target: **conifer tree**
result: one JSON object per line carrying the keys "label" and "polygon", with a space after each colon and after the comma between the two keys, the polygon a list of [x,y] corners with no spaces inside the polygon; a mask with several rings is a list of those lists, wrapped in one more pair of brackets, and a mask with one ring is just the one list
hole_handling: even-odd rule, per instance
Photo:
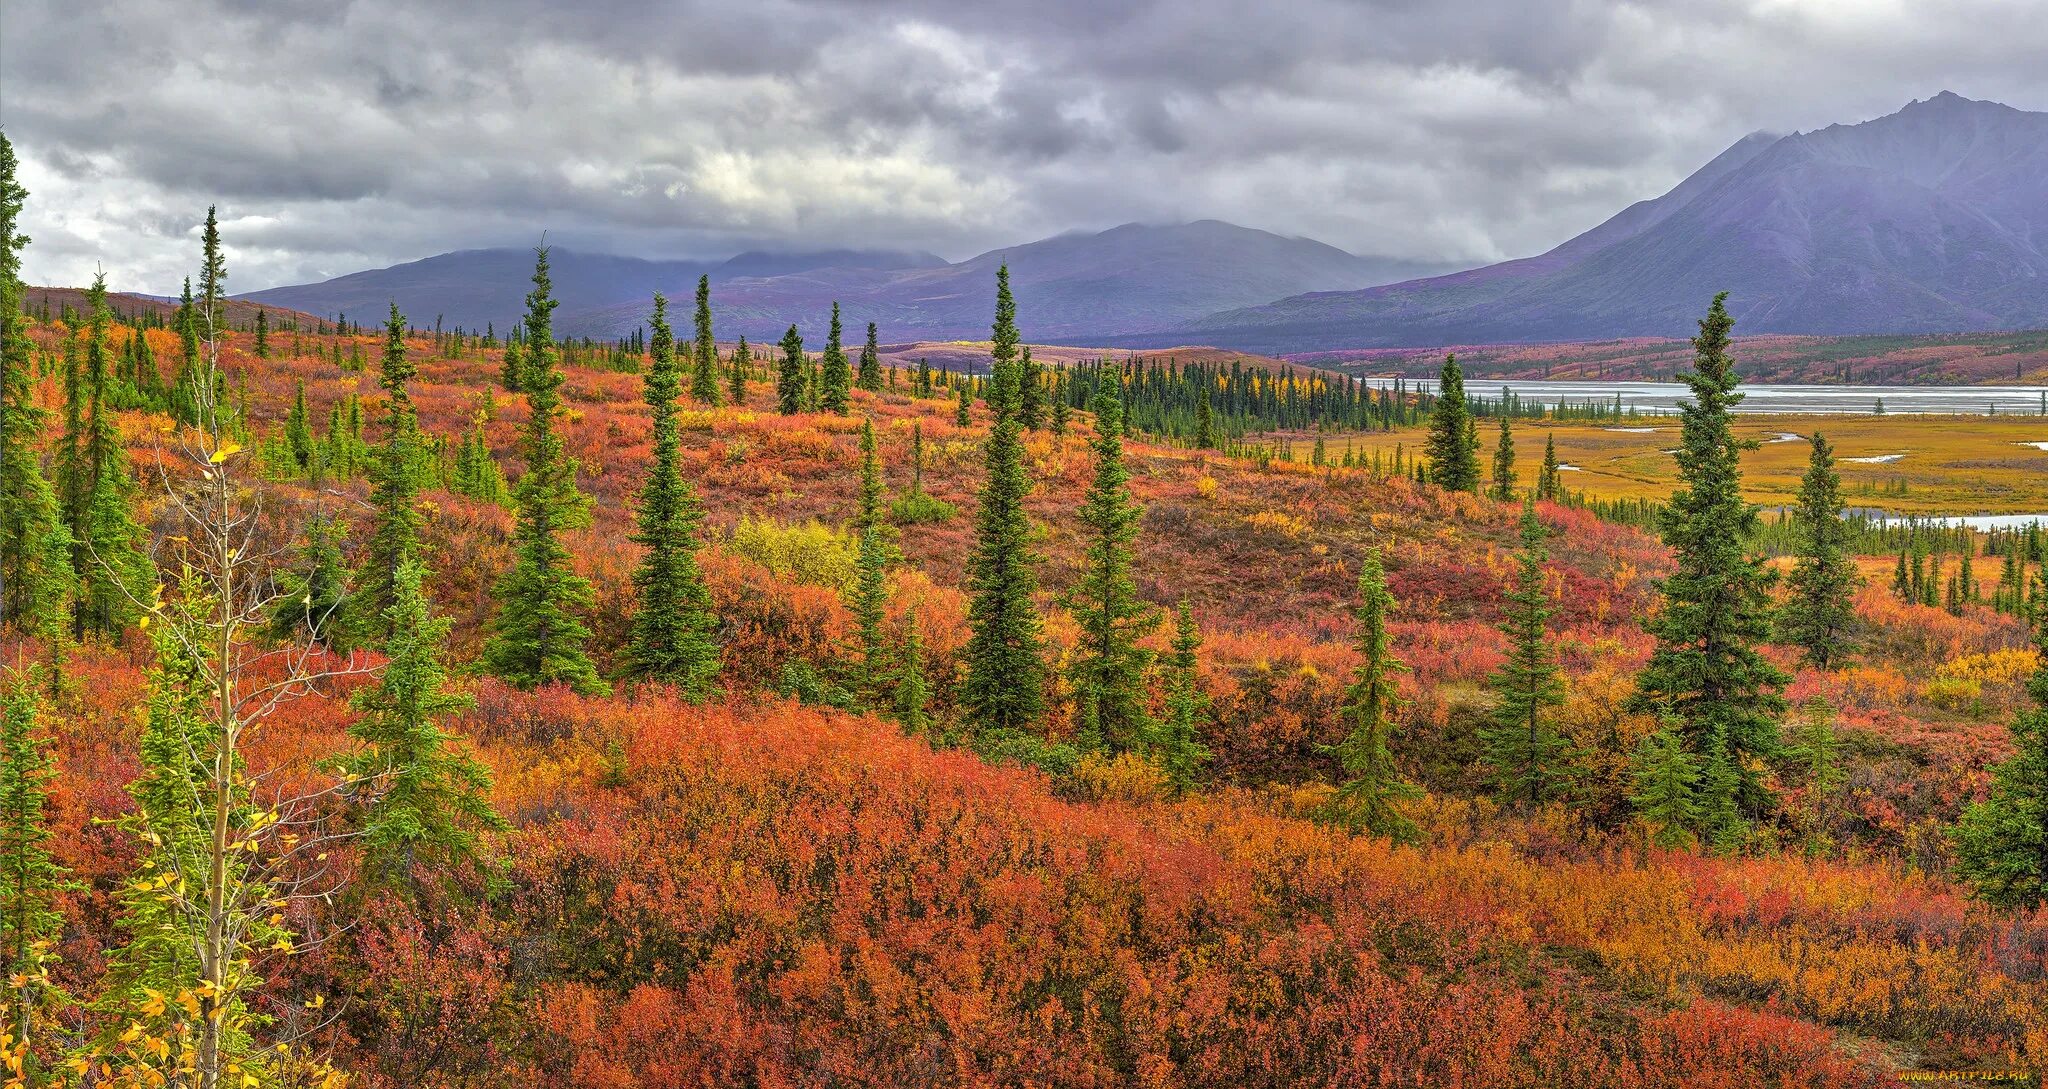
{"label": "conifer tree", "polygon": [[1717,296],[1695,339],[1695,368],[1681,375],[1693,397],[1681,403],[1682,433],[1677,459],[1682,486],[1659,518],[1663,539],[1676,555],[1676,570],[1661,583],[1666,605],[1646,624],[1658,643],[1638,679],[1636,706],[1673,719],[1702,776],[1701,817],[1713,839],[1724,842],[1739,831],[1742,810],[1758,811],[1770,801],[1756,762],[1773,757],[1778,746],[1776,721],[1786,707],[1778,689],[1789,679],[1760,655],[1756,646],[1771,634],[1768,568],[1745,548],[1758,522],[1757,509],[1741,497],[1738,458],[1744,446],[1731,432],[1730,412],[1743,398],[1728,350],[1732,321],[1725,311],[1725,293]]}
{"label": "conifer tree", "polygon": [[818,390],[819,410],[845,415],[849,409],[850,368],[843,350],[840,305],[835,301],[833,305],[827,343],[820,360],[820,384]]}
{"label": "conifer tree", "polygon": [[858,690],[864,699],[878,702],[885,693],[887,676],[886,647],[883,636],[884,611],[886,603],[885,574],[887,551],[883,536],[882,503],[884,490],[872,420],[864,420],[860,439],[861,479],[859,507],[856,523],[858,549],[850,605],[853,612],[861,650]]}
{"label": "conifer tree", "polygon": [[795,325],[791,325],[780,342],[783,355],[778,372],[776,388],[778,411],[786,416],[804,411],[806,363],[802,339]]}
{"label": "conifer tree", "polygon": [[253,343],[253,351],[258,359],[269,359],[268,323],[267,311],[259,306],[255,320]]}
{"label": "conifer tree", "polygon": [[347,598],[342,575],[342,558],[332,518],[321,511],[308,518],[306,540],[300,555],[304,570],[288,579],[288,592],[280,596],[272,615],[274,630],[281,636],[289,638],[303,634],[322,642],[329,642],[337,618]]}
{"label": "conifer tree", "polygon": [[1841,518],[1842,500],[1832,447],[1818,431],[1811,437],[1811,452],[1793,517],[1797,538],[1796,561],[1789,580],[1790,594],[1778,616],[1778,633],[1785,642],[1801,647],[1808,665],[1825,670],[1839,663],[1851,650],[1851,634],[1855,621],[1851,597],[1860,578],[1848,554],[1848,527]]}
{"label": "conifer tree", "polygon": [[295,383],[294,399],[288,410],[284,427],[285,444],[299,473],[306,474],[319,468],[321,464],[316,451],[316,441],[310,422],[303,379]]}
{"label": "conifer tree", "polygon": [[740,336],[730,363],[728,374],[727,402],[735,407],[744,406],[747,401],[747,381],[752,365],[751,351],[744,335]]}
{"label": "conifer tree", "polygon": [[526,465],[515,490],[518,510],[513,541],[516,564],[498,584],[500,607],[483,657],[487,668],[516,686],[524,688],[560,683],[587,694],[606,690],[584,648],[589,632],[576,612],[589,607],[592,597],[588,582],[569,567],[570,554],[559,535],[589,522],[588,500],[576,489],[575,466],[556,430],[563,378],[556,365],[551,316],[557,302],[552,298],[546,248],[538,248],[533,291],[527,296],[526,342],[521,375],[531,410],[521,443]]}
{"label": "conifer tree", "polygon": [[1427,450],[1430,480],[1447,490],[1477,492],[1480,481],[1475,442],[1472,437],[1473,422],[1465,394],[1462,373],[1453,355],[1448,355],[1440,374],[1439,388],[1431,412]]}
{"label": "conifer tree", "polygon": [[1079,634],[1073,668],[1077,734],[1086,748],[1106,746],[1113,753],[1143,750],[1150,742],[1156,726],[1147,708],[1143,678],[1151,657],[1136,641],[1157,623],[1156,611],[1140,599],[1131,572],[1144,509],[1132,497],[1122,444],[1122,405],[1113,382],[1105,382],[1095,397],[1094,478],[1077,514],[1087,543],[1081,575],[1071,594],[1070,605]]}
{"label": "conifer tree", "polygon": [[1491,494],[1494,499],[1505,502],[1514,499],[1518,481],[1515,466],[1515,452],[1509,419],[1503,415],[1499,422],[1499,437],[1492,464]]}
{"label": "conifer tree", "polygon": [[966,649],[968,671],[961,697],[971,733],[986,738],[1025,733],[1037,724],[1043,712],[1043,698],[1040,623],[1034,600],[1037,584],[1029,521],[1023,503],[1030,489],[1016,410],[1017,378],[1015,311],[1006,265],[998,270],[996,316],[993,325],[991,404],[994,418],[984,450],[986,472],[976,513],[976,547],[969,560],[970,636]]}
{"label": "conifer tree", "polygon": [[700,276],[695,302],[693,351],[690,390],[692,398],[702,404],[716,406],[720,401],[717,361],[710,303],[709,274]]}
{"label": "conifer tree", "polygon": [[1555,502],[1561,498],[1560,471],[1556,452],[1554,435],[1547,435],[1544,456],[1537,480],[1537,496],[1539,500]]}
{"label": "conifer tree", "polygon": [[1206,382],[1202,387],[1197,409],[1194,443],[1195,448],[1205,450],[1215,449],[1217,442],[1214,413],[1210,387]]}
{"label": "conifer tree", "polygon": [[958,395],[955,414],[955,425],[962,428],[970,426],[971,422],[971,397],[967,385],[963,382],[958,385],[957,389]]}
{"label": "conifer tree", "polygon": [[1396,803],[1421,796],[1421,790],[1400,777],[1390,745],[1392,715],[1399,705],[1392,674],[1405,668],[1393,655],[1386,623],[1394,603],[1377,551],[1367,551],[1361,563],[1355,646],[1360,659],[1340,712],[1348,736],[1331,749],[1345,777],[1330,801],[1330,815],[1354,830],[1363,830],[1403,843],[1418,836],[1417,826],[1397,809]]}
{"label": "conifer tree", "polygon": [[906,732],[913,735],[923,735],[931,726],[928,709],[929,693],[924,674],[923,649],[917,616],[914,611],[906,617],[901,651],[896,671],[895,704],[898,721]]}
{"label": "conifer tree", "polygon": [[1039,430],[1044,424],[1044,400],[1041,368],[1034,360],[1029,346],[1023,346],[1019,365],[1018,398],[1019,423],[1025,430]]}
{"label": "conifer tree", "polygon": [[1536,516],[1532,502],[1523,506],[1515,587],[1507,596],[1501,627],[1509,642],[1509,658],[1490,680],[1498,700],[1494,725],[1480,732],[1497,791],[1511,804],[1539,805],[1558,796],[1563,783],[1569,742],[1559,735],[1548,713],[1563,702],[1564,692],[1547,622],[1553,613],[1544,581],[1547,530]]}
{"label": "conifer tree", "polygon": [[417,864],[436,870],[479,858],[478,833],[509,827],[488,803],[491,775],[479,760],[454,748],[455,739],[439,722],[470,707],[471,699],[450,689],[440,654],[450,621],[432,616],[422,582],[426,572],[417,558],[407,555],[392,575],[393,601],[382,624],[387,662],[378,685],[359,691],[351,702],[361,716],[349,730],[361,747],[341,762],[351,781],[370,786],[371,799],[361,830],[365,873],[394,880],[403,887]]}
{"label": "conifer tree", "polygon": [[1698,825],[1703,815],[1699,802],[1700,770],[1678,730],[1669,722],[1644,738],[1632,760],[1635,792],[1630,798],[1637,812],[1652,827],[1652,842],[1667,850],[1682,847],[1690,841],[1690,829]]}
{"label": "conifer tree", "polygon": [[89,292],[89,337],[80,392],[84,414],[76,437],[67,437],[64,494],[79,506],[69,513],[73,547],[71,561],[76,583],[73,636],[81,639],[88,631],[114,636],[136,616],[138,602],[147,599],[156,574],[144,546],[145,534],[131,511],[133,486],[110,402],[107,337],[110,320],[103,273]]}
{"label": "conifer tree", "polygon": [[50,853],[51,830],[46,813],[49,785],[57,775],[47,739],[38,727],[40,706],[28,677],[10,676],[0,691],[0,978],[7,986],[8,1021],[0,1033],[11,1033],[10,1052],[20,1057],[14,1073],[33,1080],[44,1071],[41,1027],[54,993],[47,974],[57,959],[54,948],[65,926],[57,897],[78,886]]}
{"label": "conifer tree", "polygon": [[1185,793],[1193,789],[1213,753],[1200,742],[1200,722],[1209,705],[1209,700],[1199,687],[1198,653],[1201,644],[1199,633],[1187,602],[1184,598],[1177,606],[1175,632],[1167,665],[1164,708],[1166,713],[1160,725],[1156,749],[1158,760],[1176,791]]}
{"label": "conifer tree", "polygon": [[30,371],[32,347],[25,330],[20,273],[21,252],[30,240],[19,233],[19,220],[27,194],[16,178],[16,158],[10,141],[0,133],[0,625],[11,624],[23,632],[58,633],[65,618],[65,607],[73,585],[70,536],[64,514],[38,456],[38,439],[46,423],[46,414],[34,401]]}
{"label": "conifer tree", "polygon": [[1995,904],[2021,910],[2036,909],[2048,902],[2048,625],[2036,630],[2037,647],[2042,651],[2044,664],[2036,669],[2027,687],[2034,705],[2020,712],[2010,724],[2014,753],[1992,768],[1992,781],[1985,798],[1967,807],[1951,834],[1956,856],[1955,876],[1971,885],[1979,897]]}
{"label": "conifer tree", "polygon": [[876,323],[870,321],[867,325],[866,339],[859,358],[857,377],[857,385],[860,389],[880,393],[882,386],[881,367],[879,357]]}
{"label": "conifer tree", "polygon": [[636,540],[646,551],[632,578],[637,592],[627,670],[630,676],[675,686],[687,699],[700,700],[707,694],[719,670],[719,653],[714,641],[717,621],[697,560],[702,510],[696,494],[682,473],[680,435],[674,407],[681,382],[664,297],[657,292],[649,321],[651,365],[646,375],[643,394],[653,425],[653,463],[639,496]]}
{"label": "conifer tree", "polygon": [[485,430],[485,413],[480,409],[473,417],[471,427],[461,440],[457,448],[451,489],[459,494],[485,502],[502,505],[508,499],[508,493],[500,470],[490,447]]}
{"label": "conifer tree", "polygon": [[405,319],[393,302],[387,319],[385,347],[380,361],[379,384],[385,395],[385,432],[382,446],[370,460],[372,516],[363,563],[357,574],[350,629],[366,643],[388,634],[380,628],[396,599],[395,580],[398,568],[418,555],[424,523],[420,502],[421,467],[427,453],[408,385],[418,370],[407,354]]}
{"label": "conifer tree", "polygon": [[1051,394],[1051,429],[1054,435],[1064,436],[1068,431],[1071,420],[1071,408],[1069,404],[1064,370],[1055,370]]}
{"label": "conifer tree", "polygon": [[520,392],[523,387],[523,368],[521,348],[518,341],[508,339],[502,358],[500,379],[502,387],[508,392]]}

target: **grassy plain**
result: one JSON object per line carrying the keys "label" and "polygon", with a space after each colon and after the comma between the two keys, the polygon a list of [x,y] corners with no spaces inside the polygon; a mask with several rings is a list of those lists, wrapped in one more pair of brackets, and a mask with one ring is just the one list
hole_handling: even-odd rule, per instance
{"label": "grassy plain", "polygon": [[[2048,512],[2048,451],[2022,444],[2048,442],[2048,418],[2036,416],[1942,416],[1897,414],[1880,416],[1804,415],[1738,417],[1736,434],[1760,443],[1742,458],[1746,489],[1752,501],[1771,506],[1793,502],[1809,454],[1805,440],[1817,428],[1835,444],[1847,504],[1904,513],[1994,514]],[[1678,443],[1679,421],[1676,417],[1646,417],[1618,422],[1517,421],[1513,428],[1521,484],[1532,484],[1547,437],[1555,437],[1560,462],[1577,468],[1562,474],[1566,488],[1600,498],[1662,498],[1676,485],[1676,466],[1668,451]],[[1327,454],[1341,459],[1345,448],[1390,459],[1398,443],[1411,456],[1422,447],[1425,431],[1417,426],[1386,432],[1347,433],[1325,437]],[[1482,419],[1480,433],[1482,467],[1490,466],[1497,423]],[[1307,455],[1297,440],[1295,458]],[[1895,456],[1893,461],[1857,461]]]}

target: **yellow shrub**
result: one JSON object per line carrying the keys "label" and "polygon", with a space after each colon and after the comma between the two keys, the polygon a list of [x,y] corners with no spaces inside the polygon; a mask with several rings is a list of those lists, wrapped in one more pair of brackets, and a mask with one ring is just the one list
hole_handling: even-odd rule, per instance
{"label": "yellow shrub", "polygon": [[736,526],[728,547],[734,553],[753,560],[778,575],[801,583],[842,590],[852,583],[858,543],[852,533],[813,521],[797,525],[787,525],[773,520],[747,517]]}
{"label": "yellow shrub", "polygon": [[1297,516],[1278,511],[1258,511],[1246,518],[1246,524],[1252,528],[1279,534],[1292,539],[1298,539],[1306,535],[1309,527],[1304,520]]}
{"label": "yellow shrub", "polygon": [[1133,753],[1126,753],[1110,758],[1091,753],[1081,758],[1075,765],[1071,774],[1074,783],[1085,796],[1097,800],[1114,800],[1139,803],[1156,801],[1172,796],[1172,787],[1165,773],[1158,765]]}

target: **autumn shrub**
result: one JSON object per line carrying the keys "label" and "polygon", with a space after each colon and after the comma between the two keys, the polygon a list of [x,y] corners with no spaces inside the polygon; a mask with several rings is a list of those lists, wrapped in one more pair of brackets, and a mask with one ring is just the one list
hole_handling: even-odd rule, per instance
{"label": "autumn shrub", "polygon": [[813,521],[791,526],[771,520],[747,517],[738,522],[726,547],[735,554],[751,560],[777,575],[803,584],[839,590],[851,585],[857,558],[857,540],[849,531]]}

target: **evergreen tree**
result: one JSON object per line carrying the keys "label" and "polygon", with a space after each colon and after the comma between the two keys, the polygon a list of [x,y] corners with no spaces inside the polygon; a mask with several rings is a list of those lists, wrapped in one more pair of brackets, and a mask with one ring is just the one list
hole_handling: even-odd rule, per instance
{"label": "evergreen tree", "polygon": [[694,323],[693,358],[690,387],[691,397],[702,404],[717,406],[720,401],[716,350],[713,330],[708,275],[702,275],[696,291]]}
{"label": "evergreen tree", "polygon": [[1515,466],[1515,450],[1508,417],[1504,416],[1500,418],[1498,443],[1493,456],[1491,490],[1492,497],[1500,501],[1509,501],[1514,498],[1518,481]]}
{"label": "evergreen tree", "polygon": [[842,346],[842,327],[839,304],[834,301],[826,346],[820,360],[819,409],[841,415],[847,414],[849,406],[850,371]]}
{"label": "evergreen tree", "polygon": [[295,383],[294,399],[287,413],[284,429],[286,447],[298,472],[303,475],[321,467],[316,450],[316,441],[310,422],[303,379]]}
{"label": "evergreen tree", "polygon": [[962,428],[970,426],[971,422],[971,398],[967,385],[963,382],[957,386],[958,395],[955,414],[955,425]]}
{"label": "evergreen tree", "polygon": [[1501,626],[1510,646],[1508,659],[1490,681],[1498,699],[1494,726],[1480,732],[1496,788],[1509,803],[1541,804],[1559,795],[1570,743],[1558,734],[1548,712],[1563,702],[1564,692],[1547,622],[1553,613],[1544,581],[1547,530],[1535,514],[1533,503],[1526,503],[1522,513],[1515,588],[1507,595]]}
{"label": "evergreen tree", "polygon": [[306,540],[301,553],[304,571],[290,579],[286,592],[280,595],[272,614],[272,629],[282,637],[295,638],[303,634],[324,642],[328,642],[346,598],[343,581],[341,552],[332,519],[323,512],[308,518]]}
{"label": "evergreen tree", "polygon": [[1730,411],[1743,399],[1727,349],[1732,321],[1725,311],[1725,294],[1717,296],[1695,339],[1695,368],[1681,375],[1693,396],[1682,404],[1682,437],[1677,459],[1681,486],[1659,518],[1664,541],[1676,554],[1676,571],[1661,582],[1666,605],[1646,623],[1658,643],[1639,678],[1636,706],[1672,718],[1703,776],[1700,809],[1710,835],[1723,842],[1737,830],[1742,810],[1761,810],[1771,799],[1758,774],[1757,761],[1773,757],[1778,746],[1776,720],[1786,707],[1778,689],[1789,680],[1757,652],[1757,645],[1771,634],[1769,574],[1762,559],[1745,551],[1759,521],[1756,509],[1741,497],[1738,458],[1744,445],[1731,434]]}
{"label": "evergreen tree", "polygon": [[365,642],[387,635],[380,627],[396,600],[395,580],[398,568],[418,555],[424,522],[420,501],[421,469],[427,452],[408,384],[417,373],[417,366],[408,358],[405,319],[393,302],[387,319],[385,347],[380,361],[379,384],[385,394],[386,427],[382,448],[370,459],[372,516],[363,563],[357,574],[350,627]]}
{"label": "evergreen tree", "polygon": [[1441,371],[1439,387],[1431,412],[1427,451],[1430,464],[1429,475],[1431,481],[1448,490],[1474,492],[1479,491],[1479,473],[1475,443],[1472,437],[1473,424],[1465,395],[1462,373],[1453,355],[1448,355]]}
{"label": "evergreen tree", "polygon": [[878,701],[884,693],[887,676],[886,647],[883,636],[884,611],[886,603],[885,576],[887,549],[883,536],[882,505],[884,488],[871,419],[864,421],[860,439],[861,479],[859,508],[856,523],[858,542],[855,577],[849,603],[854,615],[861,651],[858,691],[865,700]]}
{"label": "evergreen tree", "polygon": [[998,270],[996,316],[993,325],[991,404],[994,418],[985,447],[986,472],[976,513],[976,547],[968,562],[971,634],[965,651],[969,669],[961,696],[971,732],[986,739],[1024,733],[1036,725],[1043,711],[1040,623],[1033,598],[1037,587],[1029,521],[1023,503],[1030,489],[1016,410],[1017,380],[1015,310],[1005,265]]}
{"label": "evergreen tree", "polygon": [[929,695],[924,675],[923,648],[917,617],[914,612],[906,617],[900,658],[896,672],[895,705],[899,723],[908,734],[923,735],[931,726],[927,708]]}
{"label": "evergreen tree", "polygon": [[1640,816],[1652,826],[1652,842],[1667,849],[1683,847],[1690,839],[1690,829],[1699,824],[1703,814],[1698,799],[1700,771],[1678,730],[1669,722],[1645,738],[1638,747],[1632,763],[1635,788],[1631,801]]}
{"label": "evergreen tree", "polygon": [[517,341],[508,340],[502,356],[500,382],[507,392],[520,392],[523,387],[523,368],[521,347]]}
{"label": "evergreen tree", "polygon": [[1168,658],[1165,692],[1165,716],[1160,725],[1156,750],[1158,759],[1175,791],[1185,793],[1193,789],[1213,753],[1199,741],[1201,720],[1209,705],[1209,700],[1199,687],[1198,657],[1200,637],[1187,602],[1184,598],[1176,610],[1175,633]]}
{"label": "evergreen tree", "polygon": [[13,1072],[34,1079],[41,1071],[40,1022],[54,996],[47,973],[56,960],[54,948],[64,929],[64,917],[56,901],[63,892],[79,887],[49,852],[52,833],[46,814],[49,785],[57,774],[47,739],[38,728],[39,705],[27,677],[14,677],[0,692],[0,979],[7,982],[8,1021],[0,1033],[11,1033],[19,1064]]}
{"label": "evergreen tree", "polygon": [[632,578],[637,592],[628,657],[628,675],[672,685],[693,701],[705,697],[721,666],[714,638],[717,621],[697,560],[702,512],[697,496],[681,470],[680,435],[674,407],[681,382],[664,297],[657,292],[649,324],[651,365],[645,377],[643,397],[650,409],[654,442],[653,463],[639,496],[637,540],[646,551]]}
{"label": "evergreen tree", "polygon": [[462,437],[457,449],[451,489],[459,494],[485,502],[502,505],[509,498],[503,477],[490,447],[485,430],[485,413],[480,409],[473,417],[471,429]]}
{"label": "evergreen tree", "polygon": [[558,303],[552,298],[546,248],[539,248],[525,326],[527,346],[521,374],[531,410],[522,440],[525,468],[515,491],[518,511],[514,534],[515,566],[498,584],[500,607],[484,657],[485,667],[520,688],[560,683],[585,693],[603,692],[606,687],[584,649],[588,631],[576,612],[591,605],[590,584],[569,567],[570,554],[559,538],[562,532],[588,524],[588,501],[575,486],[575,461],[566,455],[557,427],[563,378],[556,366],[550,316]]}
{"label": "evergreen tree", "polygon": [[791,325],[779,344],[784,354],[778,371],[776,388],[778,411],[786,416],[803,412],[806,365],[802,339],[795,325]]}
{"label": "evergreen tree", "polygon": [[38,439],[46,423],[46,413],[35,403],[30,371],[32,346],[25,331],[20,274],[21,251],[30,240],[19,233],[19,219],[27,194],[16,178],[16,158],[10,141],[0,133],[0,624],[12,624],[20,631],[53,634],[60,630],[73,581],[70,536],[64,514],[38,456]]}
{"label": "evergreen tree", "polygon": [[432,616],[422,585],[425,570],[417,559],[407,555],[392,576],[393,601],[384,620],[386,665],[379,683],[356,694],[352,705],[362,714],[349,731],[361,747],[342,761],[349,779],[371,786],[372,798],[361,831],[365,874],[406,879],[418,864],[436,870],[478,858],[478,832],[510,827],[489,805],[490,772],[479,760],[452,747],[456,738],[442,729],[439,722],[470,707],[471,699],[450,689],[440,654],[450,621]]}
{"label": "evergreen tree", "polygon": [[1071,420],[1071,407],[1069,403],[1064,371],[1055,370],[1051,395],[1051,429],[1054,435],[1063,436],[1067,434]]}
{"label": "evergreen tree", "polygon": [[138,602],[149,599],[156,572],[144,548],[145,534],[130,510],[133,487],[110,399],[107,336],[110,319],[103,273],[89,292],[89,335],[82,386],[84,414],[79,435],[67,441],[66,485],[60,490],[80,506],[70,512],[73,545],[72,566],[76,581],[73,636],[81,638],[90,631],[115,636],[138,614]]}
{"label": "evergreen tree", "polygon": [[254,354],[260,359],[269,359],[268,325],[267,311],[259,306],[255,320],[253,344]]}
{"label": "evergreen tree", "polygon": [[1034,361],[1030,346],[1023,346],[1021,355],[1018,384],[1019,393],[1018,408],[1020,426],[1028,430],[1039,430],[1044,424],[1044,402],[1041,367]]}
{"label": "evergreen tree", "polygon": [[736,407],[745,406],[747,399],[747,379],[752,366],[751,352],[745,336],[739,338],[728,372],[728,383],[727,402]]}
{"label": "evergreen tree", "polygon": [[860,355],[857,376],[857,385],[860,389],[879,393],[882,387],[881,368],[878,348],[876,323],[870,321],[867,325],[866,339]]}
{"label": "evergreen tree", "polygon": [[1079,633],[1072,676],[1076,702],[1076,731],[1084,747],[1107,746],[1111,752],[1137,751],[1147,746],[1156,727],[1147,708],[1143,679],[1150,657],[1136,641],[1158,621],[1154,610],[1140,599],[1131,572],[1144,509],[1132,497],[1122,444],[1122,406],[1113,383],[1105,383],[1095,397],[1094,477],[1078,514],[1087,543],[1081,575],[1072,592],[1069,604]]}
{"label": "evergreen tree", "polygon": [[1417,826],[1398,810],[1395,803],[1421,796],[1421,790],[1401,778],[1391,750],[1391,716],[1399,704],[1392,675],[1405,667],[1393,656],[1386,622],[1394,604],[1377,551],[1367,551],[1361,563],[1355,647],[1360,658],[1340,711],[1348,736],[1332,749],[1345,778],[1330,801],[1330,815],[1354,830],[1365,830],[1403,843],[1419,836]]}
{"label": "evergreen tree", "polygon": [[1208,450],[1216,448],[1217,442],[1214,412],[1210,387],[1205,383],[1201,390],[1197,410],[1194,446],[1198,449]]}
{"label": "evergreen tree", "polygon": [[1795,565],[1789,580],[1790,594],[1777,619],[1780,639],[1802,648],[1808,665],[1825,670],[1839,663],[1851,649],[1851,633],[1855,620],[1851,596],[1860,578],[1848,553],[1848,527],[1841,517],[1842,501],[1832,448],[1818,431],[1812,437],[1809,461],[1793,516],[1797,542]]}
{"label": "evergreen tree", "polygon": [[1555,502],[1559,500],[1561,496],[1559,463],[1556,454],[1554,435],[1547,435],[1544,456],[1537,482],[1537,496],[1539,500]]}
{"label": "evergreen tree", "polygon": [[2034,672],[2028,687],[2034,705],[2017,715],[2010,726],[2014,753],[1992,768],[1992,783],[1984,799],[1968,806],[1951,834],[1956,856],[1955,874],[1974,888],[1978,896],[1992,903],[2024,911],[2048,904],[2048,625],[2035,633],[2045,663]]}

